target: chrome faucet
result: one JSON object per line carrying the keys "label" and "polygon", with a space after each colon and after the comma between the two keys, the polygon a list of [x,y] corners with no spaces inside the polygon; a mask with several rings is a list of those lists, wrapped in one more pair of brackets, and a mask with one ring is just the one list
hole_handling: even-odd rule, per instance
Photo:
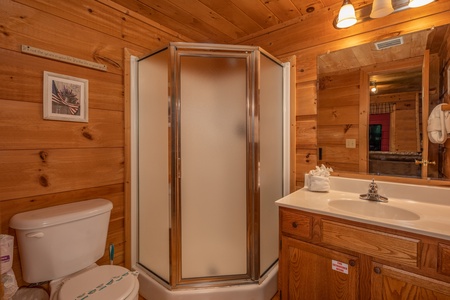
{"label": "chrome faucet", "polygon": [[383,202],[387,202],[388,200],[388,198],[378,194],[378,187],[376,183],[374,182],[374,178],[371,183],[369,185],[369,189],[367,194],[360,194],[360,199],[372,201]]}

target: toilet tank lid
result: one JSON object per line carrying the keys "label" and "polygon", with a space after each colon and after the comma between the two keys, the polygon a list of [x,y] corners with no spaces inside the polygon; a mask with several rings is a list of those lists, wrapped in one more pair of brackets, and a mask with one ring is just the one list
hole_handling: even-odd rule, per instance
{"label": "toilet tank lid", "polygon": [[14,229],[25,230],[44,228],[60,224],[72,222],[73,221],[91,217],[105,213],[110,212],[113,206],[109,200],[99,198],[95,199],[54,206],[30,211],[17,214],[12,217],[9,226]]}

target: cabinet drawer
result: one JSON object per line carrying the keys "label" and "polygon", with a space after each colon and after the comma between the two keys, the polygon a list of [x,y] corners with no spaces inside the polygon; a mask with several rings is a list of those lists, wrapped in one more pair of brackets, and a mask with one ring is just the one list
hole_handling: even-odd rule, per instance
{"label": "cabinet drawer", "polygon": [[440,243],[438,247],[438,272],[442,274],[450,276],[450,245],[442,244]]}
{"label": "cabinet drawer", "polygon": [[368,255],[377,258],[388,260],[392,262],[414,267],[418,267],[418,252],[420,240],[380,232],[356,227],[326,220],[322,220],[322,242],[335,246]]}
{"label": "cabinet drawer", "polygon": [[293,211],[289,211],[281,208],[280,213],[281,227],[281,231],[284,233],[296,236],[296,237],[310,239],[312,235],[312,217],[304,215],[300,213]]}

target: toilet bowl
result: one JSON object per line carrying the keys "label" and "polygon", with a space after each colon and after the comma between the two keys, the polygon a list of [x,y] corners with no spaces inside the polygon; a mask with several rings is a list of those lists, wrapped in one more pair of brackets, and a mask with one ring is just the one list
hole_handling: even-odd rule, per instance
{"label": "toilet bowl", "polygon": [[15,229],[18,243],[21,262],[23,279],[29,283],[36,283],[50,281],[50,300],[137,300],[139,287],[137,273],[116,265],[98,265],[94,263],[104,256],[110,215],[113,203],[104,199],[94,199],[20,213],[12,217],[10,221],[10,227]]}

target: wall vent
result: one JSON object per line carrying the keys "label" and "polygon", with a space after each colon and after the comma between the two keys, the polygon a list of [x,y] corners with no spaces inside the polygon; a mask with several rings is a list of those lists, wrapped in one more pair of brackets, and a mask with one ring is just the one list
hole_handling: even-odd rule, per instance
{"label": "wall vent", "polygon": [[404,44],[403,37],[399,37],[395,38],[378,42],[375,42],[374,44],[377,50],[383,50],[392,47]]}

